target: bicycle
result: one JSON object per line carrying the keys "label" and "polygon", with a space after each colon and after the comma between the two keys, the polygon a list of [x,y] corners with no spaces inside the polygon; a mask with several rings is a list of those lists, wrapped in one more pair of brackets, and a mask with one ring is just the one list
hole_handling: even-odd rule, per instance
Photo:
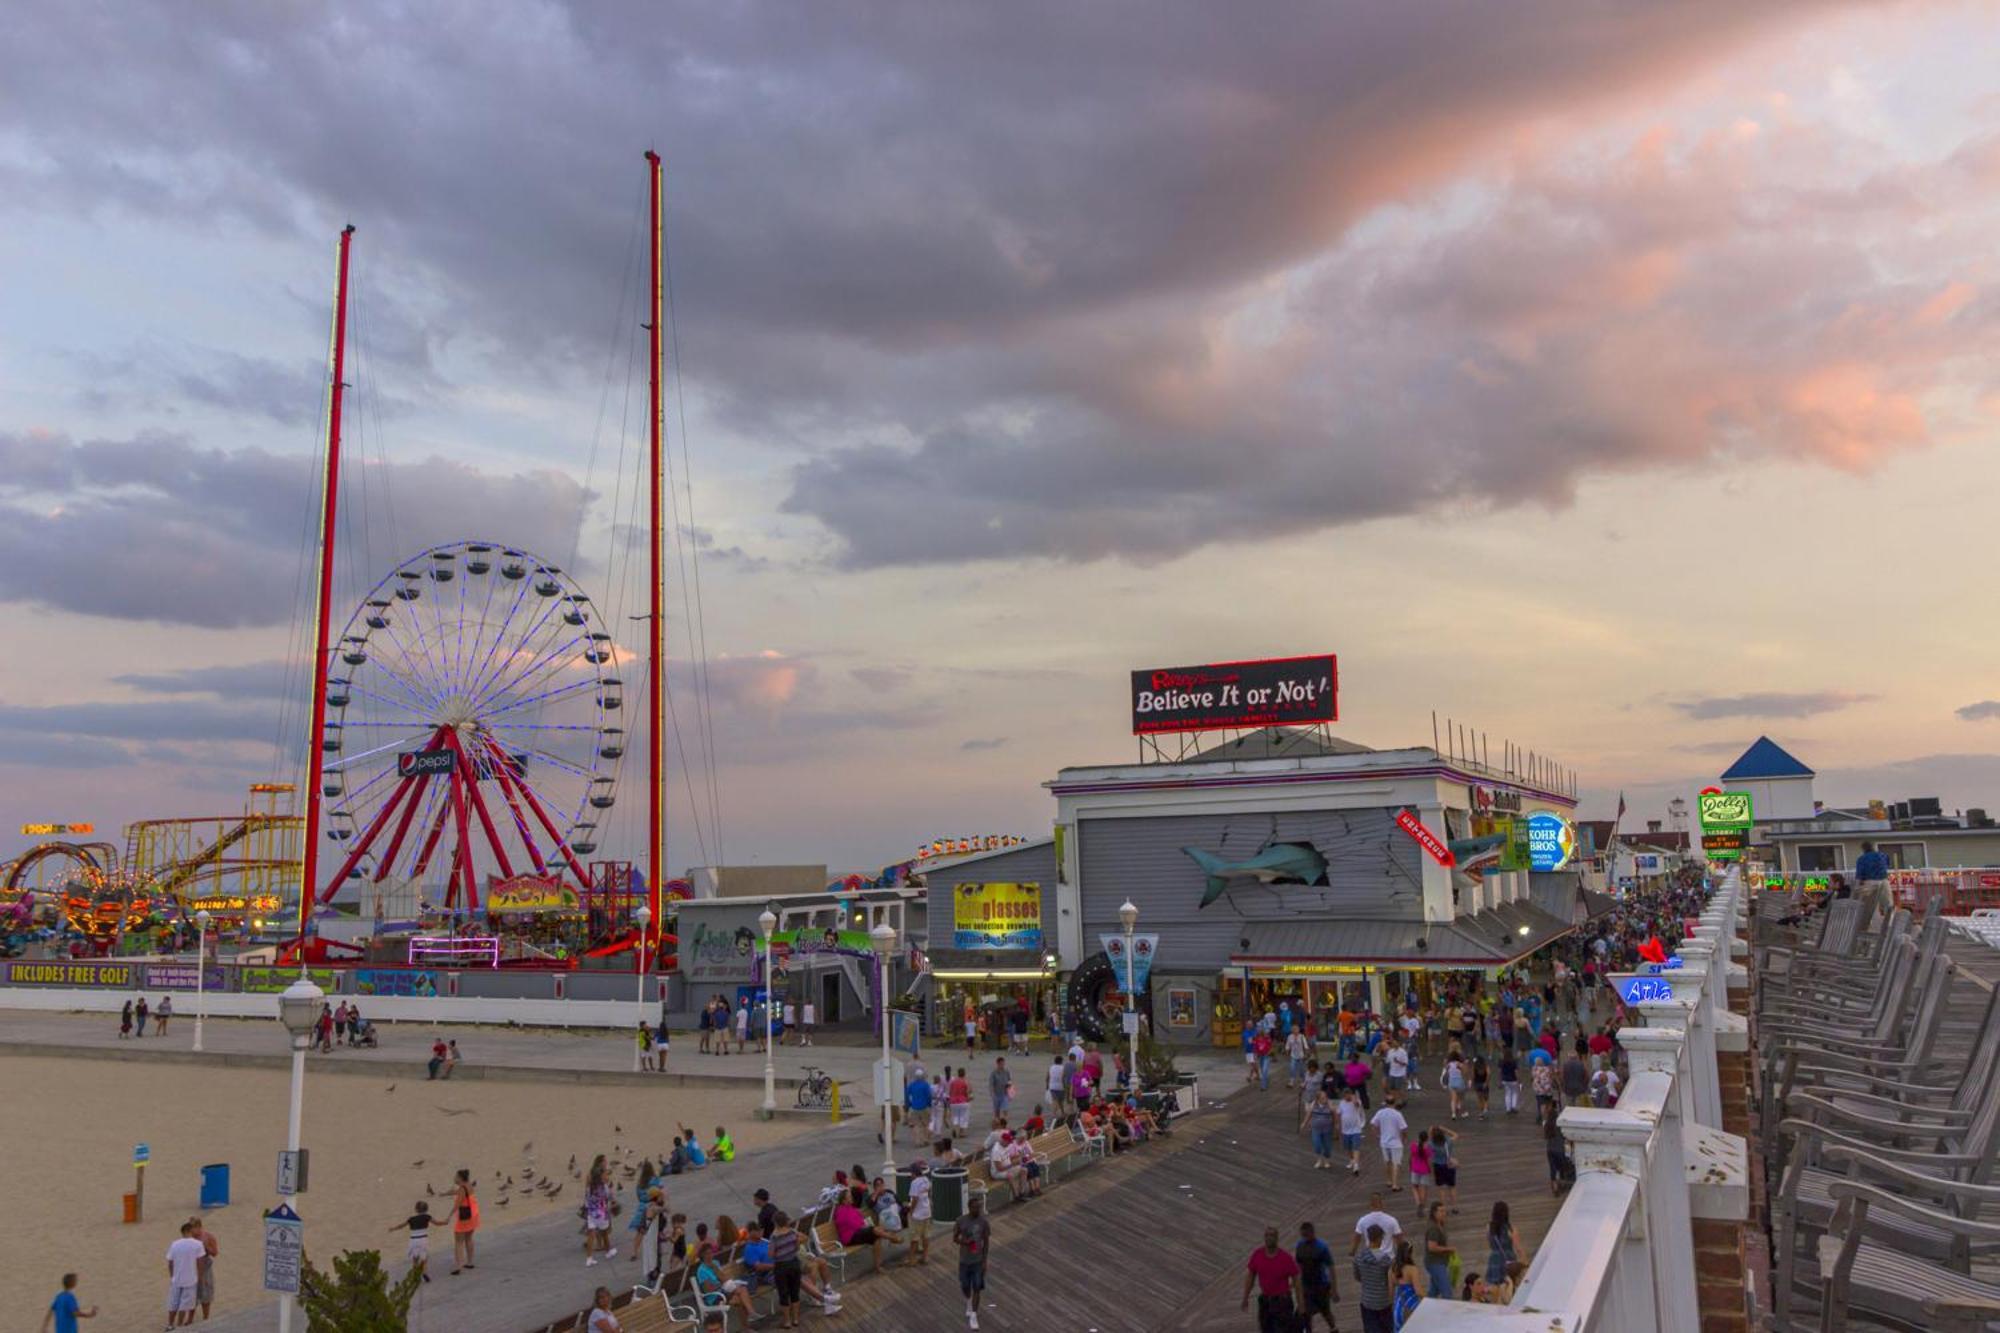
{"label": "bicycle", "polygon": [[802,1109],[827,1109],[831,1107],[834,1082],[830,1074],[814,1066],[803,1066],[807,1077],[797,1085],[796,1098],[797,1106]]}

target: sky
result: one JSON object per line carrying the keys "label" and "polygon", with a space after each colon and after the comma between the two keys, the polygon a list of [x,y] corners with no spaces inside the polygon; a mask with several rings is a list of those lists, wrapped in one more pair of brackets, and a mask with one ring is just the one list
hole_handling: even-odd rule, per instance
{"label": "sky", "polygon": [[[670,862],[886,864],[937,835],[1047,832],[1058,767],[1132,759],[1126,680],[1131,669],[1329,651],[1341,657],[1341,734],[1379,747],[1429,742],[1432,711],[1561,759],[1581,775],[1584,815],[1656,817],[1767,733],[1819,770],[1822,800],[1924,795],[2000,809],[2000,635],[1990,614],[1990,500],[2000,492],[2000,284],[1990,241],[2000,217],[2000,7],[1989,3],[1329,3],[1261,15],[1198,4],[829,4],[787,5],[472,5],[36,6],[18,13],[0,52],[0,598],[14,631],[0,665],[0,857],[23,821],[125,821],[240,810],[246,784],[302,772],[311,539],[336,233],[356,226],[337,620],[402,562],[461,538],[519,547],[565,569],[644,666],[635,481],[644,428],[643,149],[662,153],[672,294],[666,416],[672,455]],[[606,850],[639,851],[639,801],[606,820]]]}

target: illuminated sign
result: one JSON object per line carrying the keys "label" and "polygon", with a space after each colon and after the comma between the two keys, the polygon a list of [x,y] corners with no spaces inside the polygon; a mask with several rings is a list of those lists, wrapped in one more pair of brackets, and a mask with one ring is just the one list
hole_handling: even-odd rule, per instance
{"label": "illuminated sign", "polygon": [[1552,812],[1538,811],[1528,816],[1525,821],[1528,837],[1529,869],[1538,872],[1557,871],[1568,864],[1575,851],[1574,829],[1568,820]]}
{"label": "illuminated sign", "polygon": [[1246,969],[1253,975],[1260,976],[1270,975],[1293,976],[1349,975],[1363,975],[1367,969],[1358,965],[1323,963],[1278,963],[1252,965]]}
{"label": "illuminated sign", "polygon": [[1475,785],[1472,789],[1474,809],[1481,814],[1496,812],[1519,814],[1522,808],[1522,797],[1518,791]]}
{"label": "illuminated sign", "polygon": [[963,949],[1000,950],[1038,950],[1042,948],[1041,893],[1039,883],[961,883],[952,889],[953,948]]}
{"label": "illuminated sign", "polygon": [[1749,846],[1749,831],[1745,829],[1704,832],[1701,839],[1704,852],[1711,860],[1729,860],[1740,859]]}
{"label": "illuminated sign", "polygon": [[580,899],[576,890],[561,880],[551,877],[524,873],[505,879],[490,879],[486,892],[485,909],[491,913],[560,912],[580,910]]}
{"label": "illuminated sign", "polygon": [[21,836],[41,837],[71,835],[89,835],[95,832],[94,823],[26,823],[21,826]]}
{"label": "illuminated sign", "polygon": [[336,972],[330,968],[310,968],[302,970],[296,967],[245,966],[238,969],[239,984],[242,991],[253,993],[281,993],[303,975],[331,996],[336,986]]}
{"label": "illuminated sign", "polygon": [[499,940],[495,937],[436,937],[414,936],[408,942],[407,957],[412,964],[427,961],[438,961],[499,967]]}
{"label": "illuminated sign", "polygon": [[1455,856],[1448,847],[1433,834],[1412,811],[1405,809],[1398,813],[1395,822],[1405,833],[1415,841],[1440,865],[1448,868],[1455,865]]}
{"label": "illuminated sign", "polygon": [[1752,796],[1748,791],[1721,791],[1709,790],[1698,795],[1698,815],[1700,824],[1705,830],[1746,827],[1754,822]]}
{"label": "illuminated sign", "polygon": [[918,848],[917,857],[919,861],[945,856],[952,856],[1024,845],[1027,839],[1018,835],[977,835],[979,836],[934,839]]}
{"label": "illuminated sign", "polygon": [[1668,983],[1655,977],[1632,977],[1621,984],[1619,992],[1622,1000],[1627,1006],[1651,1002],[1672,1001],[1672,991]]}
{"label": "illuminated sign", "polygon": [[1140,735],[1337,721],[1337,658],[1331,654],[1273,660],[1224,663],[1131,672],[1132,734]]}
{"label": "illuminated sign", "polygon": [[282,900],[276,895],[243,896],[239,895],[221,895],[188,899],[184,905],[190,911],[207,911],[214,913],[275,912],[282,906]]}

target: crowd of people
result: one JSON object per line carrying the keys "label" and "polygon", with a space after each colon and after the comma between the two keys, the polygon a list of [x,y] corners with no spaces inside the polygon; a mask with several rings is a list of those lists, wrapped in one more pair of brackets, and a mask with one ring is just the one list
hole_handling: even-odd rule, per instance
{"label": "crowd of people", "polygon": [[[1383,1183],[1356,1226],[1349,1257],[1367,1333],[1391,1333],[1421,1299],[1449,1299],[1506,1304],[1528,1259],[1505,1202],[1496,1202],[1484,1233],[1484,1262],[1463,1260],[1458,1239],[1459,1175],[1467,1167],[1456,1122],[1531,1114],[1544,1147],[1551,1193],[1558,1196],[1575,1181],[1575,1168],[1558,1119],[1565,1106],[1613,1107],[1623,1091],[1627,1065],[1617,1038],[1625,1017],[1607,976],[1637,968],[1644,948],[1681,939],[1706,902],[1706,883],[1690,870],[1624,897],[1612,911],[1488,986],[1479,977],[1439,978],[1433,1005],[1406,994],[1394,1015],[1376,1015],[1343,1008],[1324,1028],[1307,1010],[1277,1005],[1245,1028],[1245,1084],[1268,1090],[1274,1052],[1285,1054],[1285,1085],[1299,1097],[1299,1128],[1307,1141],[1314,1169],[1364,1174],[1363,1149],[1371,1129]],[[1242,1303],[1257,1299],[1260,1329],[1287,1332],[1323,1315],[1332,1328],[1331,1303],[1339,1298],[1335,1261],[1309,1222],[1288,1247],[1273,1227],[1246,1263]],[[1434,1068],[1443,1113],[1413,1126],[1409,1100]],[[1408,1236],[1384,1203],[1407,1189],[1424,1224],[1421,1239]]]}
{"label": "crowd of people", "polygon": [[[737,1055],[753,1048],[760,1054],[765,1051],[767,1036],[773,1045],[783,1045],[789,1035],[793,1044],[800,1047],[813,1046],[817,1017],[816,1006],[810,999],[799,1005],[788,999],[774,1005],[741,997],[733,1010],[724,996],[717,994],[699,1010],[696,1021],[699,1054],[729,1055],[732,1039]],[[659,1026],[658,1043],[664,1053],[666,1042],[666,1020],[663,1012]]]}

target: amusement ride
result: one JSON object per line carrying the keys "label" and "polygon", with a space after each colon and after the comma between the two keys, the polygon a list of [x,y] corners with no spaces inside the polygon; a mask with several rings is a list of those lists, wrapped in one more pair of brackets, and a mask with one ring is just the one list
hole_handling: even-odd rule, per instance
{"label": "amusement ride", "polygon": [[[417,552],[378,579],[336,625],[334,578],[340,503],[352,225],[338,233],[313,574],[311,697],[303,790],[282,783],[258,784],[242,817],[144,821],[129,827],[127,843],[50,841],[0,867],[0,950],[59,933],[77,953],[129,952],[128,936],[180,930],[201,909],[247,937],[277,941],[278,963],[360,963],[372,951],[336,938],[335,922],[362,914],[373,934],[410,935],[410,953],[488,956],[493,965],[568,967],[629,953],[640,972],[673,967],[672,900],[686,890],[667,881],[663,682],[666,659],[664,468],[662,160],[648,151],[647,456],[648,572],[644,656],[622,650],[603,611],[559,564],[498,538],[458,540]],[[641,866],[598,856],[628,747],[626,671],[642,673],[645,847]]]}

